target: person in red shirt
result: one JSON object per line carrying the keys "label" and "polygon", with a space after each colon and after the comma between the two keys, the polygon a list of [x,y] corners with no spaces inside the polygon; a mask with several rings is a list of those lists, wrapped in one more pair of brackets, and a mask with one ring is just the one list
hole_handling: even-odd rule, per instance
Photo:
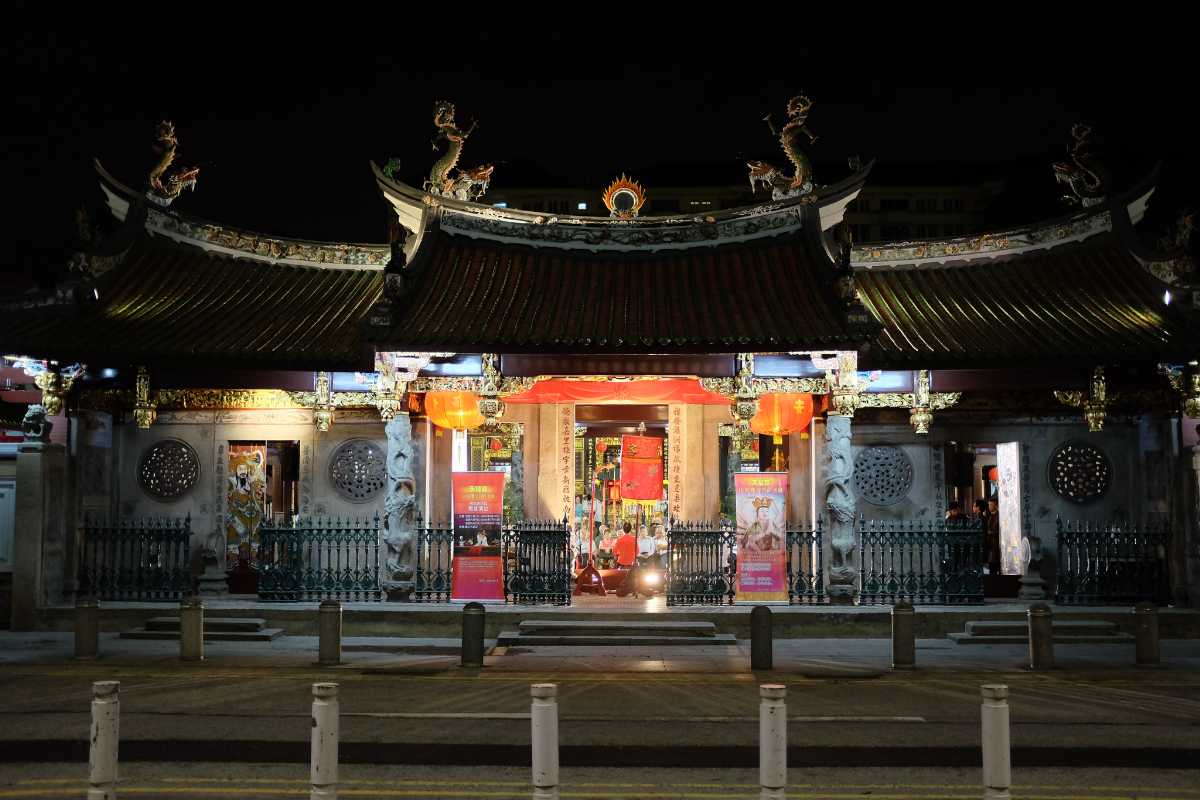
{"label": "person in red shirt", "polygon": [[623,531],[622,536],[618,538],[614,549],[618,565],[622,567],[632,567],[636,562],[638,550],[637,538],[633,535],[631,525],[627,520],[623,525]]}

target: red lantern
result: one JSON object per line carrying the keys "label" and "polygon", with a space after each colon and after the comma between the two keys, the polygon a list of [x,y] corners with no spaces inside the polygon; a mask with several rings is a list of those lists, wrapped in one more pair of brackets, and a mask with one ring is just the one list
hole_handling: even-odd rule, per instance
{"label": "red lantern", "polygon": [[756,438],[751,441],[751,449],[757,454],[760,450],[760,441]]}
{"label": "red lantern", "polygon": [[597,441],[595,448],[597,453],[602,454],[606,452],[607,448],[607,443],[603,441]]}
{"label": "red lantern", "polygon": [[499,438],[490,438],[489,443],[489,448],[493,451],[498,451],[502,449],[502,444]]}
{"label": "red lantern", "polygon": [[484,423],[484,418],[478,409],[478,398],[475,393],[463,391],[434,391],[426,394],[425,407],[428,418],[439,427],[449,429],[468,429],[478,427]]}
{"label": "red lantern", "polygon": [[759,411],[750,421],[750,427],[753,432],[774,437],[775,444],[782,444],[782,436],[806,429],[813,417],[813,399],[810,393],[770,393],[759,397]]}
{"label": "red lantern", "polygon": [[989,469],[987,473],[987,477],[989,481],[994,483],[998,481],[998,468],[994,466]]}

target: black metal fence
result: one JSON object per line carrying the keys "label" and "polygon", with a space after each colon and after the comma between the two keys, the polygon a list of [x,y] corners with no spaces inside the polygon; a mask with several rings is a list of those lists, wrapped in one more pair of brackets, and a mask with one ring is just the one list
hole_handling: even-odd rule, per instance
{"label": "black metal fence", "polygon": [[948,525],[943,521],[859,521],[861,547],[859,600],[860,604],[890,604],[903,600],[916,604],[983,603],[983,530],[980,523],[972,521],[957,525]]}
{"label": "black metal fence", "polygon": [[1060,604],[1087,605],[1124,604],[1142,601],[1165,603],[1169,598],[1169,573],[1166,560],[1170,532],[1166,525],[1159,526],[1110,523],[1064,522],[1060,518],[1057,522],[1057,584],[1055,601]]}
{"label": "black metal fence", "polygon": [[371,519],[304,519],[280,525],[264,523],[260,529],[260,542],[258,550],[259,598],[270,601],[291,601],[329,599],[368,601],[381,599],[380,574],[381,521],[377,514]]}
{"label": "black metal fence", "polygon": [[829,601],[825,593],[824,568],[823,533],[819,519],[815,525],[806,524],[787,530],[787,575],[789,602],[805,604],[821,604]]}
{"label": "black metal fence", "polygon": [[518,604],[539,604],[570,605],[573,586],[571,536],[569,524],[564,521],[525,521],[516,526],[505,530],[502,537],[505,591],[507,602]]}
{"label": "black metal fence", "polygon": [[736,552],[736,532],[729,526],[721,522],[706,521],[690,523],[672,522],[668,529],[666,599],[667,605],[709,605],[732,604],[735,596]]}
{"label": "black metal fence", "polygon": [[[498,543],[503,567],[505,602],[517,604],[540,604],[569,605],[573,587],[569,526],[559,521],[524,521],[516,525],[502,529]],[[476,542],[465,534],[446,527],[425,527],[417,530],[417,544],[414,599],[419,602],[444,602],[450,600],[452,591],[452,557],[455,549],[468,548]]]}
{"label": "black metal fence", "polygon": [[190,538],[190,515],[182,519],[155,518],[123,519],[113,522],[86,518],[82,531],[79,574],[79,591],[81,595],[106,600],[155,601],[178,601],[192,589]]}

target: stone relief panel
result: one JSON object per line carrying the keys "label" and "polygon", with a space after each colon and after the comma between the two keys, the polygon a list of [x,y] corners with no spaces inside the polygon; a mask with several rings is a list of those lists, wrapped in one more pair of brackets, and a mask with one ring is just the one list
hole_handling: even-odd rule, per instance
{"label": "stone relief panel", "polygon": [[874,505],[883,506],[893,505],[906,499],[913,486],[914,468],[911,459],[903,449],[889,445],[875,445],[862,448],[854,460],[854,478],[855,490],[862,499]]}
{"label": "stone relief panel", "polygon": [[198,481],[200,476],[200,463],[197,453],[190,444],[178,439],[162,439],[146,448],[139,461],[137,472],[137,481],[142,491],[155,500],[167,502],[174,501],[187,494]]}
{"label": "stone relief panel", "polygon": [[329,482],[340,496],[352,503],[368,503],[377,498],[386,485],[386,455],[383,449],[372,441],[365,439],[350,439],[338,446],[331,455],[328,466]]}
{"label": "stone relief panel", "polygon": [[1087,442],[1071,441],[1059,446],[1051,455],[1047,468],[1047,478],[1054,493],[1068,502],[1082,505],[1098,500],[1107,493],[1112,483],[1113,471],[1111,462],[1103,450]]}

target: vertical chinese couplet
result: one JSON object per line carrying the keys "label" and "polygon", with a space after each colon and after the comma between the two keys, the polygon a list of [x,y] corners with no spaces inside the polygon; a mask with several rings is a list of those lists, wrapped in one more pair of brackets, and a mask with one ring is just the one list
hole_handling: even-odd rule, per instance
{"label": "vertical chinese couplet", "polygon": [[669,411],[668,444],[669,449],[668,480],[668,487],[670,495],[669,510],[670,518],[676,520],[682,519],[682,503],[683,439],[682,406],[678,404],[671,404]]}

